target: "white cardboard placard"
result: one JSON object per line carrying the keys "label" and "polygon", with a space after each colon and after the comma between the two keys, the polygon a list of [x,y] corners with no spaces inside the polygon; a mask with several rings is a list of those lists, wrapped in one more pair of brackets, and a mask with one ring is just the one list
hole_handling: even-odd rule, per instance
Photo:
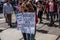
{"label": "white cardboard placard", "polygon": [[33,12],[26,12],[22,13],[18,13],[16,16],[18,17],[16,17],[17,21],[17,28],[23,32],[25,33],[29,33],[34,34],[35,32],[35,13]]}

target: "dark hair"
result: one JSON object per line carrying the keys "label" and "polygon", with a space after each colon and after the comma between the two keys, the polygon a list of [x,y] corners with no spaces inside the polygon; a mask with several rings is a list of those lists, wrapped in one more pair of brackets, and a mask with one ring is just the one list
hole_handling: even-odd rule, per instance
{"label": "dark hair", "polygon": [[42,1],[37,1],[41,4],[42,4]]}
{"label": "dark hair", "polygon": [[6,2],[10,2],[10,0],[6,0]]}
{"label": "dark hair", "polygon": [[60,5],[60,1],[58,1],[57,4]]}
{"label": "dark hair", "polygon": [[18,3],[21,5],[22,5],[22,3]]}

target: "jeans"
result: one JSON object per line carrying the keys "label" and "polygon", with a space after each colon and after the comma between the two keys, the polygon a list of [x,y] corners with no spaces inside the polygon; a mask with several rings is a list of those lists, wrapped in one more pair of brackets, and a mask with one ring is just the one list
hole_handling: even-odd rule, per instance
{"label": "jeans", "polygon": [[34,34],[26,34],[26,39],[29,40],[34,40]]}
{"label": "jeans", "polygon": [[35,27],[35,33],[34,34],[26,33],[22,33],[23,35],[24,40],[35,40],[36,30],[36,25]]}
{"label": "jeans", "polygon": [[57,18],[58,21],[58,13],[56,13],[58,12],[54,13],[54,20]]}
{"label": "jeans", "polygon": [[41,23],[42,19],[43,11],[39,11],[38,13],[38,17],[39,17]]}
{"label": "jeans", "polygon": [[54,13],[53,12],[49,12],[50,16],[50,24],[52,24],[53,26],[54,22]]}
{"label": "jeans", "polygon": [[24,40],[35,40],[35,34],[33,34],[23,33]]}
{"label": "jeans", "polygon": [[48,20],[49,18],[49,14],[47,12],[46,16]]}
{"label": "jeans", "polygon": [[59,26],[60,24],[60,11],[58,14]]}

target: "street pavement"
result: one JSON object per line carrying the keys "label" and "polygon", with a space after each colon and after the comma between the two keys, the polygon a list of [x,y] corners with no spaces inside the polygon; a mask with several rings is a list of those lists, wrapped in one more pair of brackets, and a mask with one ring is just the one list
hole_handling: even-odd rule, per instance
{"label": "street pavement", "polygon": [[[10,29],[5,30],[0,33],[0,36],[1,40],[20,40],[18,39],[23,40],[23,37],[21,31],[13,28],[8,28]],[[46,34],[37,32],[36,35],[35,39],[38,40],[56,40],[56,39],[58,36],[50,34]]]}
{"label": "street pavement", "polygon": [[[57,25],[58,25],[58,22],[55,22],[55,26],[50,27],[50,26],[47,25],[49,24],[49,21],[45,19],[47,17],[45,15],[43,15],[43,21],[42,21],[43,23],[39,24],[39,21],[37,25],[36,30],[37,32],[36,32],[36,37],[35,38],[36,40],[56,40],[57,39],[60,40],[60,37],[59,36],[60,36],[60,28]],[[11,37],[11,38],[9,38],[9,40],[15,40],[14,38],[16,38],[16,35],[19,39],[16,39],[17,40],[21,39],[19,38],[20,36],[18,36],[19,34],[18,32],[19,30],[16,30],[16,28],[9,28],[9,26],[7,25],[7,23],[5,23],[5,19],[3,15],[2,18],[0,19],[0,30],[5,30],[0,33],[0,37],[2,40],[4,40],[4,38],[5,38],[5,40],[7,40],[8,39],[8,37]],[[12,15],[12,21],[13,23],[16,21],[16,17],[15,17],[15,14]],[[20,33],[22,37],[21,31]],[[23,36],[21,40],[23,40]],[[4,14],[1,14],[0,16]],[[13,35],[13,37],[10,36]],[[17,35],[16,32],[18,33]],[[15,32],[14,34],[13,32]],[[4,36],[2,37],[2,35]],[[7,37],[5,38],[5,36]],[[10,32],[10,31],[12,31]],[[10,33],[12,33],[10,34]],[[39,20],[39,19],[38,19]],[[9,34],[9,35],[8,35]],[[7,38],[7,39],[6,38]]]}

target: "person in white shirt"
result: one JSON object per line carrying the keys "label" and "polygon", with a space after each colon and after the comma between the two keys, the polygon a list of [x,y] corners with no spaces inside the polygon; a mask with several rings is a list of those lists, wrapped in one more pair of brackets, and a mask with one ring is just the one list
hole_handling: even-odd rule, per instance
{"label": "person in white shirt", "polygon": [[11,22],[11,16],[13,12],[13,8],[12,5],[11,5],[9,0],[7,0],[7,1],[3,6],[3,12],[5,15],[6,22],[7,22],[9,26],[10,24],[10,27],[12,27]]}

